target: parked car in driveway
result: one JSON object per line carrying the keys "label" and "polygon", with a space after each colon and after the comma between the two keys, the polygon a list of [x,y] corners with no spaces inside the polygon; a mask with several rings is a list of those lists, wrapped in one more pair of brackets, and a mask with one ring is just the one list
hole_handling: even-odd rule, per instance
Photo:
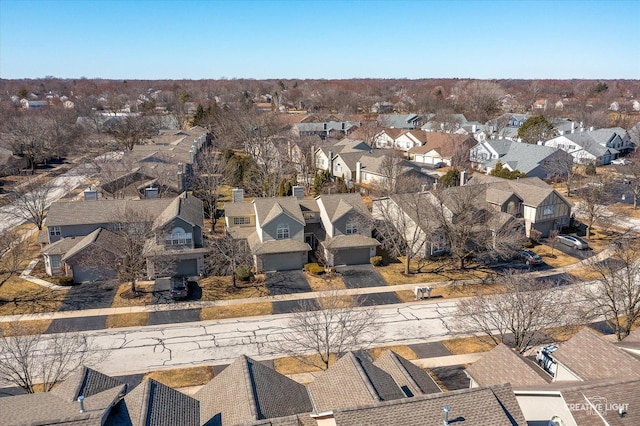
{"label": "parked car in driveway", "polygon": [[543,261],[541,257],[536,253],[530,250],[520,250],[518,254],[519,258],[527,265],[533,266],[540,265],[544,262]]}
{"label": "parked car in driveway", "polygon": [[624,158],[618,158],[611,161],[611,164],[618,165],[626,165],[631,164],[631,161]]}
{"label": "parked car in driveway", "polygon": [[187,298],[188,294],[188,281],[186,277],[179,276],[171,277],[171,281],[170,294],[172,299],[176,300],[183,299]]}
{"label": "parked car in driveway", "polygon": [[577,236],[561,234],[557,238],[559,243],[568,246],[572,247],[579,250],[584,250],[590,248],[587,242]]}

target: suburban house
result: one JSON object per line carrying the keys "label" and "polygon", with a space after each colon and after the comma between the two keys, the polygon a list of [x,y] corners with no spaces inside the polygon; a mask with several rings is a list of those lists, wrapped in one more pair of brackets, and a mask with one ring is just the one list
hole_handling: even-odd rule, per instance
{"label": "suburban house", "polygon": [[471,178],[468,185],[478,185],[480,190],[484,190],[486,202],[495,209],[524,219],[526,235],[530,237],[531,228],[540,232],[542,237],[547,237],[552,230],[559,230],[563,227],[569,226],[570,221],[572,204],[557,191],[540,179],[536,177],[513,180],[475,173]]}
{"label": "suburban house", "polygon": [[0,147],[0,176],[5,176],[13,174],[17,174],[20,170],[26,168],[29,164],[28,160],[24,157],[20,157],[13,154],[13,151]]}
{"label": "suburban house", "polygon": [[210,144],[211,138],[209,131],[197,126],[186,130],[162,130],[155,136],[143,144],[135,145],[132,150],[123,152],[118,156],[105,155],[98,158],[95,163],[98,168],[101,180],[100,189],[101,193],[112,198],[135,197],[143,196],[145,188],[152,186],[158,188],[161,194],[168,194],[177,195],[187,190],[195,162],[199,152]]}
{"label": "suburban house", "polygon": [[422,119],[418,114],[379,114],[377,121],[381,126],[388,128],[409,129],[415,129],[420,127]]}
{"label": "suburban house", "polygon": [[[346,138],[331,145],[321,146],[315,149],[314,154],[315,159],[314,164],[318,170],[329,171],[332,176],[342,177],[345,174],[345,180],[352,180],[352,172],[355,174],[355,164],[363,153],[370,152],[372,148],[365,141]],[[339,159],[337,155],[342,155]]]}
{"label": "suburban house", "polygon": [[486,125],[488,128],[490,138],[497,139],[503,139],[516,140],[519,128],[523,125],[526,120],[532,116],[528,114],[507,113],[487,122]]}
{"label": "suburban house", "polygon": [[573,160],[570,154],[557,148],[552,147],[505,140],[488,140],[474,146],[470,151],[470,159],[476,168],[485,171],[488,175],[499,161],[503,167],[511,171],[517,170],[525,174],[529,177],[537,177],[545,179],[558,173],[562,169],[569,170]]}
{"label": "suburban house", "polygon": [[430,186],[436,181],[436,177],[430,175],[417,164],[403,159],[398,156],[393,156],[382,150],[378,150],[370,154],[363,154],[356,163],[355,178],[355,182],[360,185],[371,188],[381,188],[395,192],[398,188],[398,186],[408,182],[413,187],[401,189],[410,191],[425,186]]}
{"label": "suburban house", "polygon": [[627,134],[613,128],[607,129],[590,130],[560,135],[544,142],[545,146],[553,147],[561,149],[567,152],[573,156],[575,162],[583,164],[591,162],[597,165],[605,165],[609,164],[620,155],[632,152],[635,148]]}
{"label": "suburban house", "polygon": [[225,221],[228,231],[233,238],[246,240],[254,259],[254,266],[260,271],[303,269],[303,265],[309,261],[309,254],[323,257],[327,266],[368,263],[379,243],[371,237],[371,228],[368,224],[370,215],[359,194],[344,194],[322,195],[312,199],[302,199],[302,187],[294,187],[294,197],[257,198],[250,202],[244,201],[243,189],[234,189],[233,202],[225,204]]}
{"label": "suburban house", "polygon": [[[204,217],[201,199],[184,193],[174,198],[154,198],[138,200],[99,200],[95,189],[89,189],[85,191],[85,200],[77,202],[56,202],[51,205],[46,221],[47,229],[38,240],[46,246],[42,250],[47,274],[52,276],[63,275],[73,277],[75,282],[97,281],[116,278],[117,272],[109,258],[121,256],[122,243],[126,243],[128,230],[137,226],[145,232],[144,254],[147,260],[147,276],[152,277],[159,275],[174,275],[197,276],[202,272],[204,265],[204,254],[202,230],[204,226]],[[108,260],[96,263],[96,259],[104,260]]]}
{"label": "suburban house", "polygon": [[354,131],[359,127],[359,123],[357,123],[346,121],[327,121],[323,122],[302,122],[294,124],[292,131],[295,136],[318,136],[323,140],[329,137],[335,138],[340,137],[345,137]]}
{"label": "suburban house", "polygon": [[501,344],[490,351],[465,370],[472,389],[482,385],[492,387],[509,383],[528,425],[546,425],[550,424],[571,426],[594,425],[635,425],[640,423],[640,412],[632,408],[640,398],[640,360],[599,336],[592,330],[585,328],[568,340],[558,345],[558,349],[549,354],[556,367],[549,374],[534,362]]}
{"label": "suburban house", "polygon": [[408,150],[409,157],[416,163],[432,165],[443,163],[451,167],[455,154],[464,152],[464,158],[476,141],[472,136],[447,133],[432,132],[425,135],[426,142],[422,145],[414,146]]}

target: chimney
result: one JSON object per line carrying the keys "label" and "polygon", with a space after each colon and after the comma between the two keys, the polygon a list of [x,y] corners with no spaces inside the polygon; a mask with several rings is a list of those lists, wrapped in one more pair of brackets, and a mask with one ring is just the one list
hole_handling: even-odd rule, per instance
{"label": "chimney", "polygon": [[145,198],[148,199],[155,199],[159,198],[159,189],[156,187],[151,186],[147,188],[145,188]]}
{"label": "chimney", "polygon": [[239,203],[243,202],[244,198],[244,190],[239,188],[235,188],[233,189],[232,190],[232,202],[235,203]]}
{"label": "chimney", "polygon": [[84,200],[87,201],[97,201],[98,199],[98,194],[96,190],[91,187],[93,186],[90,186],[83,192],[84,196]]}
{"label": "chimney", "polygon": [[447,406],[444,406],[443,422],[443,426],[448,426],[450,425],[449,420],[449,416],[450,408],[447,404]]}
{"label": "chimney", "polygon": [[576,123],[575,122],[571,122],[571,133],[575,133],[576,125]]}
{"label": "chimney", "polygon": [[346,128],[345,123],[346,122],[342,122],[341,125],[341,129],[344,130],[345,130],[345,126]]}
{"label": "chimney", "polygon": [[589,129],[589,131],[594,131],[594,126],[590,126]]}
{"label": "chimney", "polygon": [[303,199],[304,197],[304,189],[303,187],[299,185],[296,185],[292,187],[292,192],[293,196],[297,199]]}
{"label": "chimney", "polygon": [[333,175],[333,159],[334,155],[333,151],[330,150],[328,153],[328,169],[331,175]]}
{"label": "chimney", "polygon": [[361,183],[361,171],[362,165],[360,161],[356,162],[356,181],[357,183]]}
{"label": "chimney", "polygon": [[467,178],[467,172],[466,170],[462,170],[460,173],[460,186],[464,186],[466,184]]}
{"label": "chimney", "polygon": [[81,395],[77,399],[80,405],[80,413],[84,413],[85,412],[84,403],[84,397],[85,396]]}
{"label": "chimney", "polygon": [[477,125],[473,124],[475,125],[472,125],[472,133],[476,133],[477,131]]}

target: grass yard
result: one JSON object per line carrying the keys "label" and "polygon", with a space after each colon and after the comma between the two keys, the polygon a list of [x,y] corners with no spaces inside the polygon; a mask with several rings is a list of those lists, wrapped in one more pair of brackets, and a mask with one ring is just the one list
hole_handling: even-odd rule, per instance
{"label": "grass yard", "polygon": [[146,326],[149,319],[149,313],[145,312],[138,312],[140,313],[117,314],[113,315],[109,315],[106,319],[106,328],[136,327]]}
{"label": "grass yard", "polygon": [[157,381],[167,386],[174,388],[197,386],[205,385],[207,383],[214,377],[213,367],[207,366],[199,366],[201,367],[181,368],[155,371],[145,374],[142,380],[149,378]]}
{"label": "grass yard", "polygon": [[486,336],[473,336],[471,337],[459,338],[442,341],[442,344],[450,351],[452,355],[456,355],[473,353],[484,352],[491,350],[496,346],[490,338]]}
{"label": "grass yard", "polygon": [[129,290],[131,287],[131,283],[124,283],[120,284],[117,290],[111,306],[112,308],[138,306],[143,306],[151,304],[152,300],[152,294],[154,286],[154,281],[145,281],[136,283],[136,287],[140,295],[134,298],[129,298],[121,297],[121,294]]}
{"label": "grass yard", "polygon": [[634,209],[632,204],[617,203],[609,206],[609,210],[615,214],[622,216],[626,216],[640,219],[640,202],[637,209]]}
{"label": "grass yard", "polygon": [[[313,372],[318,372],[323,370],[323,364],[318,355],[307,355],[309,356],[291,357],[285,357],[274,359],[274,369],[284,375]],[[336,359],[335,355],[331,355],[329,361],[329,367],[335,363]]]}
{"label": "grass yard", "polygon": [[51,320],[24,320],[26,321],[12,322],[0,322],[0,335],[5,336],[27,335],[36,334],[41,334],[45,332],[51,324]]}
{"label": "grass yard", "polygon": [[204,321],[208,320],[212,320],[252,316],[269,315],[273,313],[272,302],[261,302],[259,303],[252,303],[235,305],[206,307],[201,309],[200,314],[200,319]]}
{"label": "grass yard", "polygon": [[312,273],[305,272],[305,277],[309,284],[313,292],[321,291],[334,290],[346,289],[345,285],[342,279],[339,275],[335,274],[324,274],[319,276],[311,274]]}
{"label": "grass yard", "polygon": [[[412,284],[434,282],[461,280],[484,279],[495,276],[495,272],[487,268],[477,265],[469,264],[467,269],[462,270],[458,269],[458,263],[450,260],[434,261],[429,261],[421,265],[419,265],[415,262],[411,262],[411,270],[413,273],[409,275],[404,275],[404,267],[403,258],[400,258],[401,263],[390,263],[386,266],[376,267],[376,269],[380,274],[388,285]],[[416,272],[420,266],[420,272]]]}
{"label": "grass yard", "polygon": [[370,356],[375,360],[388,350],[391,350],[397,354],[408,360],[414,360],[418,358],[417,354],[411,349],[407,346],[403,345],[393,345],[395,346],[378,347],[369,349]]}
{"label": "grass yard", "polygon": [[0,308],[0,315],[12,315],[51,312],[55,312],[60,309],[68,290],[52,290],[14,276],[7,281],[0,289]]}
{"label": "grass yard", "polygon": [[574,326],[569,326],[557,327],[551,328],[544,330],[544,333],[551,337],[555,342],[564,342],[572,337],[585,327],[582,325],[578,325]]}
{"label": "grass yard", "polygon": [[269,295],[266,288],[263,283],[244,283],[237,281],[237,288],[233,286],[231,277],[212,276],[200,280],[199,284],[202,290],[202,301],[209,301],[258,297]]}
{"label": "grass yard", "polygon": [[556,243],[556,247],[553,251],[550,246],[541,244],[534,247],[530,249],[539,255],[544,261],[548,265],[554,268],[565,266],[577,263],[580,259],[566,254],[557,249],[559,243]]}

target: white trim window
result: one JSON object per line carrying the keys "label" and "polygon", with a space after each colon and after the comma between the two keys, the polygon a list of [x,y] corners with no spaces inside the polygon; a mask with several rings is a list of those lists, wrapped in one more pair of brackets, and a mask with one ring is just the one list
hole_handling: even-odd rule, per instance
{"label": "white trim window", "polygon": [[61,234],[61,228],[58,226],[51,226],[53,227],[49,227],[49,235],[52,236],[60,236]]}
{"label": "white trim window", "polygon": [[51,259],[51,268],[53,269],[57,269],[61,267],[61,260],[60,256],[53,255],[55,256],[51,256],[50,261]]}
{"label": "white trim window", "polygon": [[177,227],[172,230],[172,234],[165,237],[165,245],[191,245],[193,240],[192,237],[192,233],[187,233],[181,227]]}
{"label": "white trim window", "polygon": [[280,240],[284,239],[288,239],[290,234],[289,233],[289,225],[287,224],[279,224],[276,231],[276,239]]}
{"label": "white trim window", "polygon": [[250,218],[248,217],[234,217],[233,220],[233,225],[249,225],[250,223]]}
{"label": "white trim window", "polygon": [[346,225],[346,235],[350,235],[357,234],[358,232],[358,228],[357,223],[353,222],[348,222]]}

